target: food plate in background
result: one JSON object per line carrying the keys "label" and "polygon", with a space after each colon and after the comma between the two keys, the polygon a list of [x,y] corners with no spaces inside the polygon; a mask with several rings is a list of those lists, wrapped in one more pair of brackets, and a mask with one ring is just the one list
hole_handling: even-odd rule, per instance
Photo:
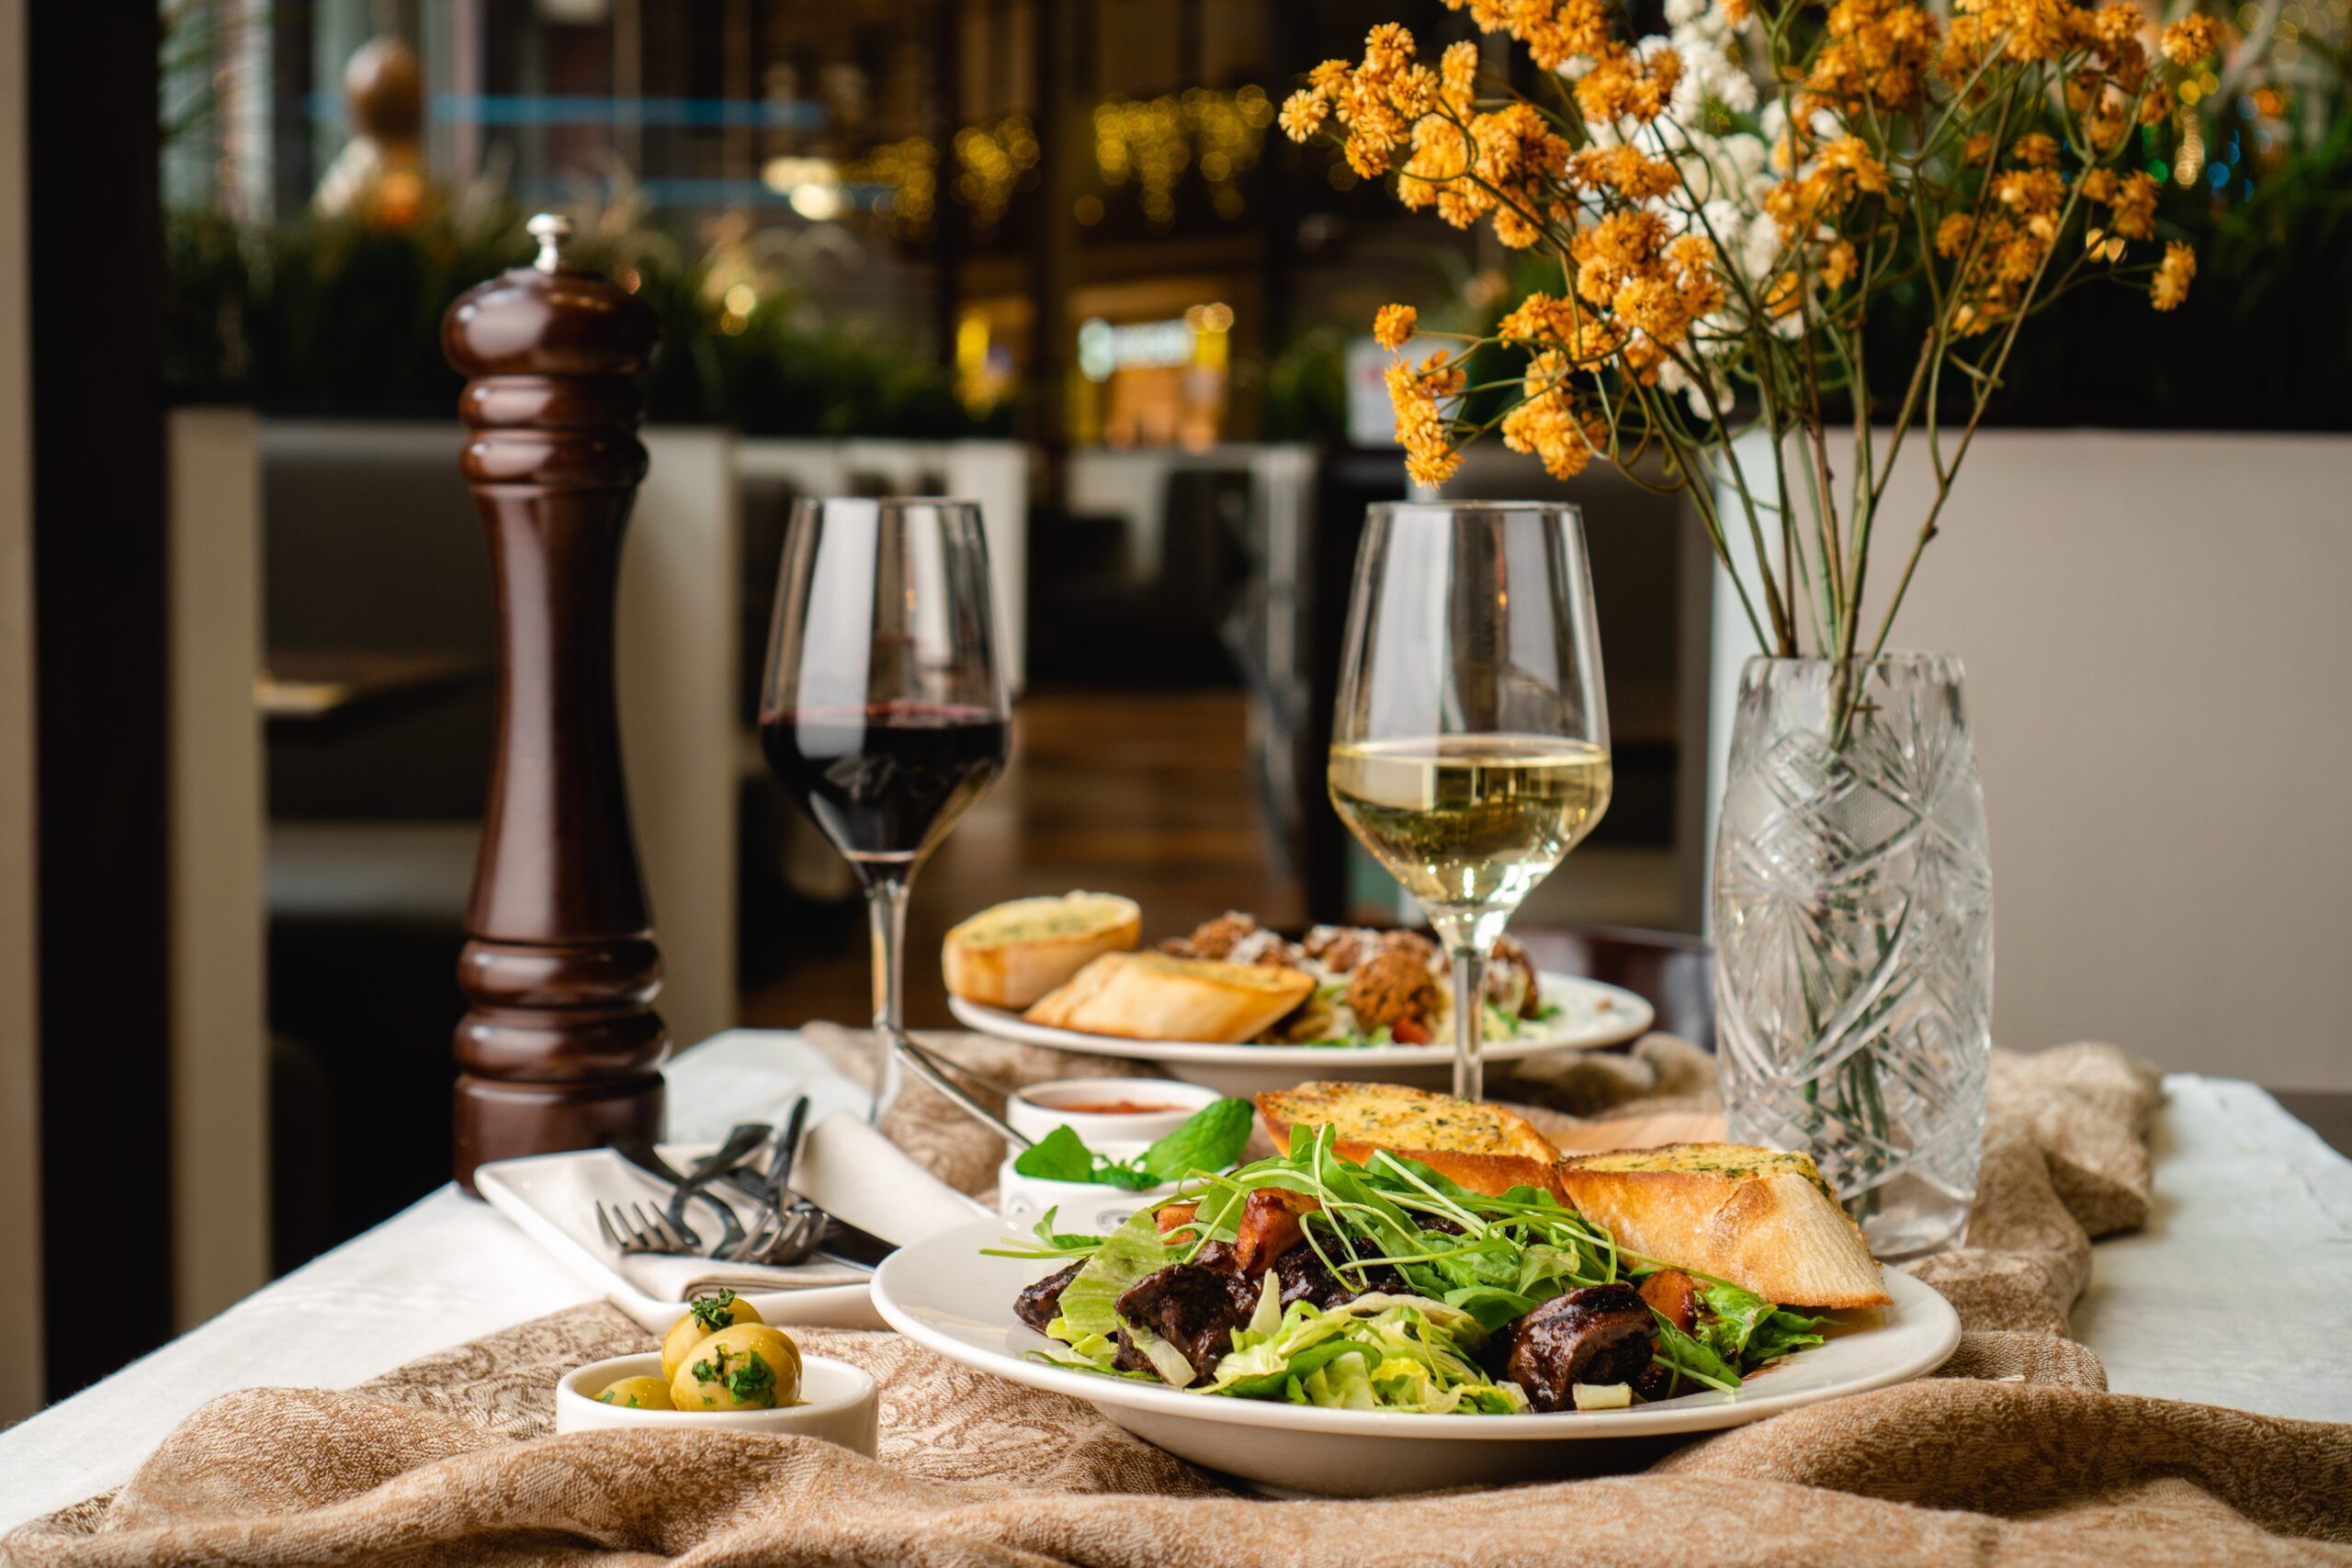
{"label": "food plate in background", "polygon": [[[1271,1045],[1149,1041],[1089,1033],[1029,1022],[1015,1012],[976,1004],[950,995],[949,1005],[957,1021],[980,1033],[1063,1051],[1156,1062],[1177,1078],[1242,1098],[1310,1079],[1388,1082],[1440,1090],[1450,1087],[1454,1047],[1450,1043],[1421,1045]],[[1536,1032],[1506,1041],[1487,1041],[1482,1055],[1487,1064],[1506,1063],[1555,1051],[1600,1047],[1634,1039],[1649,1029],[1656,1016],[1650,1003],[1628,990],[1585,978],[1544,971],[1539,976],[1542,1000],[1561,1010]]]}
{"label": "food plate in background", "polygon": [[1746,1424],[1781,1412],[1909,1381],[1939,1367],[1958,1344],[1961,1325],[1951,1306],[1930,1287],[1894,1270],[1884,1276],[1891,1306],[1836,1314],[1826,1344],[1797,1352],[1748,1379],[1736,1393],[1707,1392],[1623,1409],[1503,1416],[1430,1415],[1347,1410],[1181,1392],[1162,1384],[1081,1371],[1029,1359],[1027,1352],[1052,1345],[1020,1323],[1012,1310],[1016,1293],[1049,1267],[1035,1260],[980,1255],[1006,1235],[1002,1224],[980,1221],[905,1247],[885,1261],[873,1282],[876,1305],[893,1327],[955,1361],[1020,1382],[1089,1401],[1117,1425],[1180,1457],[1275,1488],[1348,1495],[1386,1495],[1560,1474],[1598,1457],[1562,1449],[1563,1443],[1688,1434]]}

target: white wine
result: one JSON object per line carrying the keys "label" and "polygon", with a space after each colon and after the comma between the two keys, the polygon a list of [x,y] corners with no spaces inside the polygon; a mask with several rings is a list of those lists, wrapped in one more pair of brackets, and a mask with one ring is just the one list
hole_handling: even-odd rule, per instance
{"label": "white wine", "polygon": [[1464,734],[1334,745],[1329,756],[1329,786],[1334,805],[1355,835],[1415,897],[1431,910],[1513,908],[1589,830],[1607,808],[1613,779],[1608,751],[1584,741],[1533,735]]}

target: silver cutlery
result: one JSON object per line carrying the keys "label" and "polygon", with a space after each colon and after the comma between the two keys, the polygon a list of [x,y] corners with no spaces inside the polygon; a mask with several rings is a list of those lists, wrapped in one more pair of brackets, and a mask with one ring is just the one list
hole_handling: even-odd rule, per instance
{"label": "silver cutlery", "polygon": [[[714,1180],[739,1166],[766,1142],[774,1128],[763,1122],[748,1122],[737,1124],[718,1148],[697,1162],[673,1191],[666,1212],[673,1227],[685,1229],[685,1205]],[[747,1240],[745,1230],[729,1205],[713,1201],[720,1217],[724,1234],[709,1254],[713,1258],[734,1258]]]}
{"label": "silver cutlery", "polygon": [[637,1202],[606,1204],[599,1201],[594,1205],[601,1235],[624,1257],[643,1255],[694,1256],[697,1245],[673,1229],[665,1216]]}

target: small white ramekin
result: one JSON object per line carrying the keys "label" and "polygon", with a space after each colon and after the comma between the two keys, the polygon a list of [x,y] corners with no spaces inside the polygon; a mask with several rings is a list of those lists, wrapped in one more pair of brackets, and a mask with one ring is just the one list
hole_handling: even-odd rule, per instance
{"label": "small white ramekin", "polygon": [[[1102,1147],[1109,1142],[1128,1139],[1146,1145],[1171,1132],[1220,1096],[1215,1089],[1170,1079],[1141,1077],[1100,1077],[1047,1081],[1029,1086],[1009,1099],[1006,1118],[1013,1129],[1033,1139],[1041,1138],[1058,1125],[1069,1124],[1090,1147]],[[1121,1100],[1159,1105],[1169,1109],[1143,1112],[1095,1113],[1063,1109],[1071,1104],[1114,1102]]]}
{"label": "small white ramekin", "polygon": [[593,1396],[624,1377],[661,1375],[661,1355],[649,1353],[604,1359],[575,1369],[559,1380],[555,1425],[558,1433],[619,1428],[756,1432],[814,1437],[872,1458],[876,1452],[879,1400],[875,1380],[862,1369],[831,1358],[803,1355],[800,1404],[771,1409],[704,1412],[643,1409],[601,1404]]}

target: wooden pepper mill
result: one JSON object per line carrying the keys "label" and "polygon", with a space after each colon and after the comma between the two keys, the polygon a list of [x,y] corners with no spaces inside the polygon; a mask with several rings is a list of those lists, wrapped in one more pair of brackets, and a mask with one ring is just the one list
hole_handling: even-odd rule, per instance
{"label": "wooden pepper mill", "polygon": [[651,1006],[661,965],[637,859],[622,772],[615,694],[615,615],[618,560],[627,517],[649,459],[637,436],[642,404],[634,378],[649,365],[658,334],[651,310],[610,282],[565,263],[568,220],[541,214],[527,226],[541,246],[537,261],[473,288],[451,305],[441,328],[446,357],[467,378],[459,411],[471,434],[460,456],[492,553],[502,652],[498,739],[458,977],[470,1008],[456,1032],[455,1178],[470,1192],[477,1165],[514,1156],[596,1145],[619,1136],[661,1134],[666,1031]]}

